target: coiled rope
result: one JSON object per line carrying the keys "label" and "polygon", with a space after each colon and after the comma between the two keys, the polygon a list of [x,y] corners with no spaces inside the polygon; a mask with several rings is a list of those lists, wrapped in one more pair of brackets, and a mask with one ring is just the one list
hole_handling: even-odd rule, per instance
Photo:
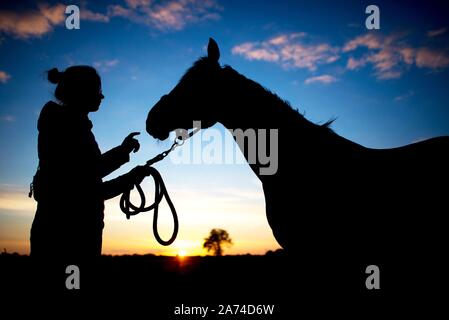
{"label": "coiled rope", "polygon": [[[145,166],[148,166],[148,175],[153,178],[155,185],[155,192],[154,201],[151,205],[146,207],[146,198],[141,186],[137,184],[134,185],[140,197],[140,203],[138,206],[133,204],[130,199],[130,194],[132,189],[124,192],[121,197],[120,202],[120,208],[122,212],[126,214],[127,219],[142,212],[147,212],[154,209],[153,222],[153,233],[157,241],[162,245],[167,246],[173,243],[176,238],[178,233],[179,225],[177,213],[172,201],[171,200],[162,177],[157,169],[152,166],[153,164],[162,160],[172,151],[177,147],[183,145],[185,140],[200,130],[196,127],[193,131],[187,134],[177,135],[171,147],[167,150],[159,154],[146,162]],[[158,212],[160,203],[164,197],[172,213],[174,225],[172,234],[169,240],[163,240],[160,236],[158,230]]]}

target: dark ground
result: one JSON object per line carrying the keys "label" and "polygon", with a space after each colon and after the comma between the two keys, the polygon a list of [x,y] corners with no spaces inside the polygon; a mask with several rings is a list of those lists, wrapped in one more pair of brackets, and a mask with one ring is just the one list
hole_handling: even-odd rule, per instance
{"label": "dark ground", "polygon": [[[116,314],[144,313],[143,319],[205,319],[198,315],[175,315],[175,308],[182,306],[208,306],[209,310],[214,309],[216,313],[209,312],[206,319],[299,319],[302,315],[311,313],[318,317],[325,315],[346,315],[362,319],[375,314],[386,317],[395,314],[414,313],[415,309],[423,307],[430,296],[433,304],[432,310],[447,305],[447,289],[428,282],[429,287],[407,285],[409,273],[404,273],[404,278],[398,277],[398,271],[381,265],[381,290],[367,290],[365,286],[365,266],[360,265],[346,266],[341,262],[323,265],[312,262],[308,265],[289,258],[282,253],[274,253],[262,256],[187,257],[183,258],[147,255],[141,256],[104,256],[93,266],[80,265],[80,290],[66,290],[64,268],[57,268],[48,263],[41,269],[33,263],[30,257],[11,254],[0,254],[0,269],[2,302],[19,302],[36,310],[43,308],[47,314],[57,305],[66,307],[69,311],[84,314],[83,310],[93,310]],[[219,315],[220,305],[229,305],[274,305],[273,315],[257,315],[253,314]],[[432,275],[427,279],[432,280]]]}

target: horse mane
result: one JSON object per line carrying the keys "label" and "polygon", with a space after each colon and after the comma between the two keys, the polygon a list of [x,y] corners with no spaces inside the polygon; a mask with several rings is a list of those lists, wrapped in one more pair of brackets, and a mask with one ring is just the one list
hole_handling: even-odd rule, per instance
{"label": "horse mane", "polygon": [[[225,65],[222,70],[246,85],[248,90],[256,91],[260,92],[256,95],[259,97],[259,101],[266,103],[268,100],[272,105],[279,106],[277,112],[284,113],[285,118],[294,119],[298,119],[311,127],[332,133],[334,133],[331,127],[336,118],[329,119],[329,120],[322,124],[316,124],[305,118],[305,113],[301,113],[297,108],[292,107],[289,101],[281,98],[275,93],[255,81],[248,78],[238,72],[229,65]],[[179,81],[178,84],[198,74],[203,70],[207,70],[211,65],[211,63],[206,55],[196,60],[193,64],[183,75]]]}
{"label": "horse mane", "polygon": [[209,61],[206,55],[196,60],[191,67],[188,68],[178,82],[178,84],[184,81],[188,78],[195,74],[202,69],[209,67],[211,63]]}
{"label": "horse mane", "polygon": [[225,65],[224,70],[241,81],[247,85],[249,90],[259,91],[259,101],[270,101],[271,103],[279,108],[281,112],[285,113],[285,116],[292,117],[293,119],[298,118],[303,122],[317,128],[334,133],[331,127],[336,118],[329,119],[329,120],[322,124],[316,124],[308,120],[305,116],[305,112],[301,113],[298,109],[293,107],[288,100],[283,99],[269,89],[263,86],[255,81],[248,78],[238,72],[229,65]]}

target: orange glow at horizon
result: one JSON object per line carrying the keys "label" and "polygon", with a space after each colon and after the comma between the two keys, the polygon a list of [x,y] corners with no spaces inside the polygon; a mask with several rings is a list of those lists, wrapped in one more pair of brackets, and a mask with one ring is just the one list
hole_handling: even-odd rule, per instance
{"label": "orange glow at horizon", "polygon": [[[208,236],[211,229],[220,228],[228,231],[233,241],[233,246],[224,248],[224,255],[247,254],[264,254],[269,250],[276,250],[280,247],[274,238],[265,216],[264,199],[260,186],[256,186],[252,189],[225,188],[213,190],[197,188],[171,188],[171,197],[177,208],[180,226],[178,237],[172,245],[167,247],[159,245],[154,238],[152,228],[153,213],[144,213],[127,220],[119,208],[118,198],[105,202],[105,226],[103,232],[103,246],[102,253],[108,255],[139,254],[149,254],[173,256],[203,256],[208,254],[203,247],[204,238]],[[34,200],[26,198],[23,191],[10,191],[0,190],[0,249],[12,253],[29,254],[29,234],[35,211],[36,204]],[[167,208],[163,206],[160,209],[158,225],[161,237],[166,240],[171,234],[173,226],[172,218]],[[150,186],[142,186],[150,191]]]}

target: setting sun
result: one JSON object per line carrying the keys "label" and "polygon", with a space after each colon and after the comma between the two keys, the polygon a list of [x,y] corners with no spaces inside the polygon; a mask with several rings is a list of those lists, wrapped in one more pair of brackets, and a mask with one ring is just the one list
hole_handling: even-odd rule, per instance
{"label": "setting sun", "polygon": [[178,255],[180,257],[185,257],[187,254],[188,253],[184,250],[179,250]]}

